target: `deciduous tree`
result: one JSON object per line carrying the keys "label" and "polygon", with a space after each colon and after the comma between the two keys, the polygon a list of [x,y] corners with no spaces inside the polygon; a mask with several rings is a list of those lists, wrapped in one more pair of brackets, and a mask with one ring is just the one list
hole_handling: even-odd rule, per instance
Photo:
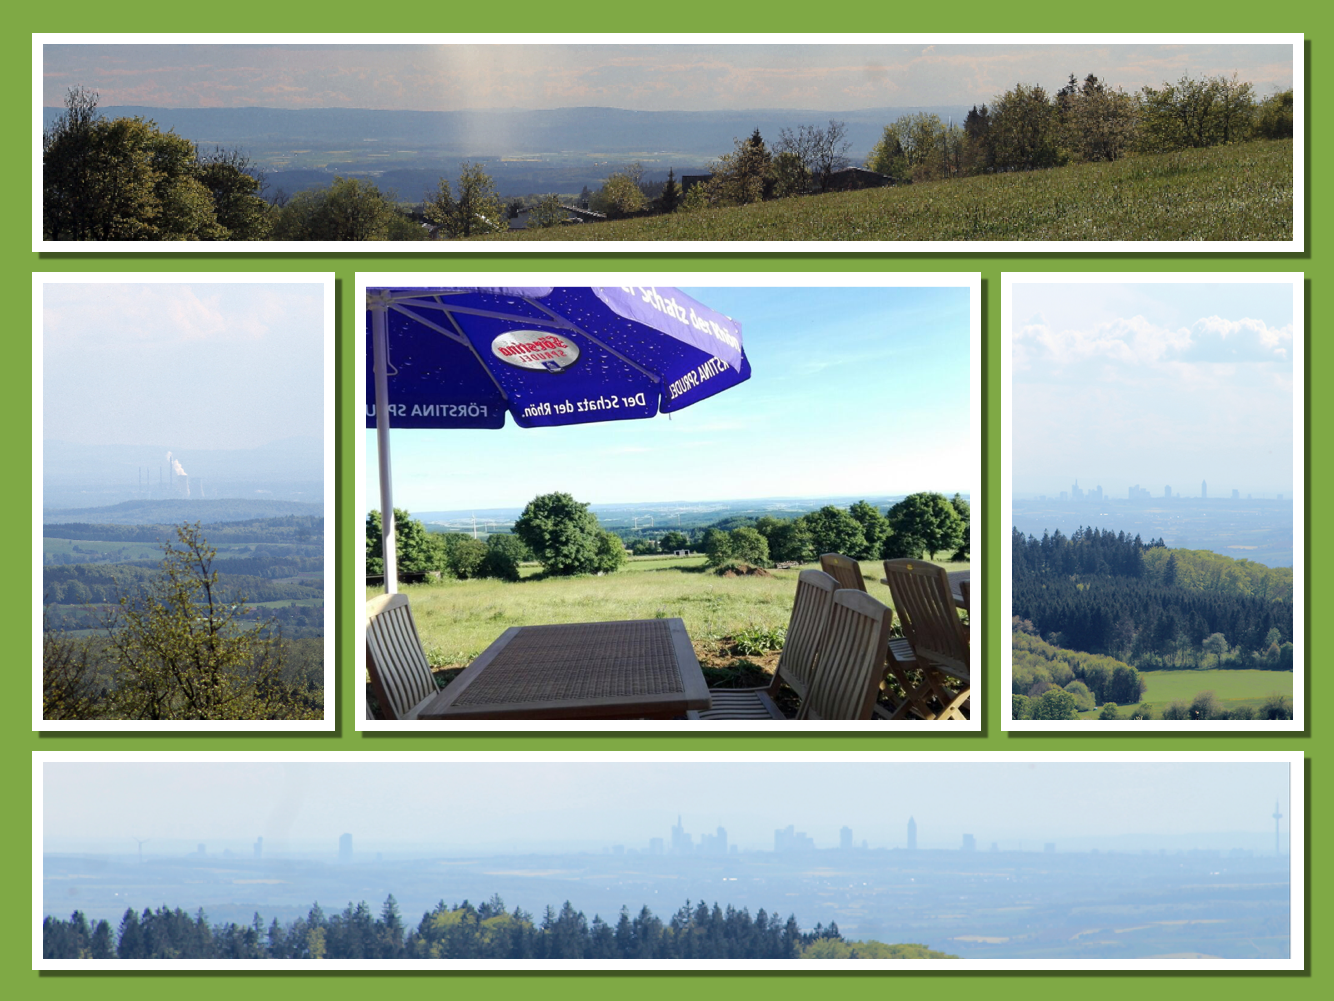
{"label": "deciduous tree", "polygon": [[213,565],[217,550],[207,544],[198,523],[176,527],[176,545],[166,544],[159,576],[134,594],[122,594],[114,621],[108,621],[108,637],[115,663],[113,698],[117,717],[141,719],[245,719],[312,718],[316,714],[292,700],[282,684],[283,646],[267,621],[252,629],[244,619],[244,595],[221,592]]}

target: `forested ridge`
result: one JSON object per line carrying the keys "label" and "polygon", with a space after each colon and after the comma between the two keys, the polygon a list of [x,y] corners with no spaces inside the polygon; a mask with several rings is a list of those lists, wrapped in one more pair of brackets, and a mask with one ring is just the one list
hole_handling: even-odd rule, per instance
{"label": "forested ridge", "polygon": [[1230,654],[1229,667],[1291,670],[1293,629],[1292,571],[1206,553],[1168,549],[1160,539],[1144,543],[1140,536],[1082,527],[1068,538],[1058,531],[1037,539],[1015,530],[1012,536],[1013,615],[1022,623],[1021,631],[1037,633],[1056,645],[1126,661],[1142,669],[1197,667],[1210,656]]}
{"label": "forested ridge", "polygon": [[266,927],[257,911],[249,926],[231,922],[210,924],[202,909],[192,917],[180,908],[127,909],[116,930],[104,919],[93,924],[78,910],[67,920],[48,915],[42,923],[44,959],[363,959],[499,958],[503,959],[954,958],[921,945],[845,942],[835,924],[802,932],[793,915],[784,920],[761,909],[752,919],[747,909],[687,902],[665,923],[645,906],[634,916],[624,907],[613,926],[595,915],[591,922],[567,901],[559,910],[548,906],[539,922],[518,907],[509,912],[498,895],[480,905],[438,903],[414,928],[406,927],[393,895],[388,896],[377,918],[364,901],[329,916],[316,903],[306,916],[284,925],[276,918]]}

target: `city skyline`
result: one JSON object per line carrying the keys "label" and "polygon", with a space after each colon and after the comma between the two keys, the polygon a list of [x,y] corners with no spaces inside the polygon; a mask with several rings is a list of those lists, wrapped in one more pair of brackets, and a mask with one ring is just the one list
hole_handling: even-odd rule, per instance
{"label": "city skyline", "polygon": [[1095,485],[1091,487],[1081,487],[1077,476],[1070,487],[1053,496],[1045,494],[1016,495],[1016,499],[1055,500],[1077,502],[1093,502],[1107,500],[1144,500],[1167,499],[1188,501],[1195,500],[1266,500],[1293,501],[1292,493],[1277,491],[1257,497],[1250,493],[1243,496],[1239,488],[1227,488],[1216,490],[1212,498],[1209,494],[1206,480],[1202,480],[1198,493],[1181,492],[1170,483],[1156,489],[1141,485],[1137,482],[1121,488],[1121,492],[1127,496],[1118,496],[1110,489],[1104,489],[1103,484],[1095,479]]}
{"label": "city skyline", "polygon": [[[1030,844],[1157,834],[1165,842],[1211,832],[1250,832],[1263,839],[1272,837],[1276,795],[1283,813],[1291,815],[1288,762],[1279,760],[939,762],[857,761],[634,762],[450,762],[450,796],[436,804],[410,795],[440,771],[440,760],[385,763],[358,761],[70,761],[52,758],[43,767],[43,844],[71,844],[87,838],[91,819],[101,841],[118,838],[127,853],[140,838],[188,845],[229,843],[246,856],[261,837],[266,857],[280,855],[297,843],[323,842],[332,858],[344,833],[369,852],[406,842],[435,844],[438,851],[483,847],[494,853],[525,845],[620,844],[646,850],[674,818],[683,833],[726,829],[726,844],[744,851],[773,849],[776,830],[810,837],[817,848],[838,846],[845,826],[871,846],[906,846],[909,819],[921,825],[920,848],[957,847],[964,832],[985,843],[1021,840]],[[894,774],[954,791],[950,802],[905,804],[864,803],[857,790]],[[808,790],[801,804],[772,803],[761,792],[778,780]],[[344,789],[372,787],[385,807],[369,814]],[[1143,815],[1123,810],[1125,801],[1165,801],[1172,807]],[[1033,803],[1050,788],[1061,788],[1060,809]]]}

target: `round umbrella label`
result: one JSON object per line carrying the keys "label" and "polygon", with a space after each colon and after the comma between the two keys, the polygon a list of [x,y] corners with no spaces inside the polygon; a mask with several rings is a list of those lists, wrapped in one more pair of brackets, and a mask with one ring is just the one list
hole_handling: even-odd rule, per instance
{"label": "round umbrella label", "polygon": [[531,370],[543,370],[554,373],[561,372],[575,363],[579,357],[579,349],[572,341],[556,333],[530,330],[516,330],[501,334],[494,339],[492,345],[492,353],[503,362],[516,367]]}

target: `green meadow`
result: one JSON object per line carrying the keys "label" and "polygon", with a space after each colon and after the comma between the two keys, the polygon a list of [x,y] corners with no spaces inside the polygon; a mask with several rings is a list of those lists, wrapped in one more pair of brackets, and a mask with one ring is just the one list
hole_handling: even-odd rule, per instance
{"label": "green meadow", "polygon": [[[1148,683],[1142,702],[1151,705],[1153,719],[1162,718],[1162,711],[1177,700],[1189,704],[1200,692],[1213,691],[1221,708],[1231,710],[1244,706],[1259,709],[1270,695],[1280,694],[1292,699],[1294,682],[1294,672],[1250,670],[1214,670],[1141,671],[1141,675]],[[1097,720],[1100,709],[1079,714],[1081,719]],[[1122,706],[1120,715],[1128,716],[1127,707]]]}
{"label": "green meadow", "polygon": [[[691,558],[653,557],[632,558],[625,569],[605,576],[541,577],[537,567],[524,568],[524,578],[514,583],[491,579],[449,581],[400,587],[409,598],[422,643],[432,665],[438,669],[465,667],[509,627],[538,624],[680,617],[696,646],[704,652],[726,649],[739,631],[785,627],[790,617],[798,574],[802,568],[766,571],[770,576],[721,577],[705,567],[703,556]],[[888,588],[878,582],[883,572],[878,562],[867,562],[861,565],[871,594],[889,604]],[[968,562],[942,564],[949,570],[966,570]],[[371,588],[368,598],[382,592]]]}
{"label": "green meadow", "polygon": [[1132,156],[1111,163],[1090,163],[1038,171],[1006,173],[869,190],[781,199],[753,204],[548,229],[508,232],[492,238],[505,240],[840,241],[866,240],[887,241],[1289,241],[1293,232],[1293,165],[1290,139]]}

